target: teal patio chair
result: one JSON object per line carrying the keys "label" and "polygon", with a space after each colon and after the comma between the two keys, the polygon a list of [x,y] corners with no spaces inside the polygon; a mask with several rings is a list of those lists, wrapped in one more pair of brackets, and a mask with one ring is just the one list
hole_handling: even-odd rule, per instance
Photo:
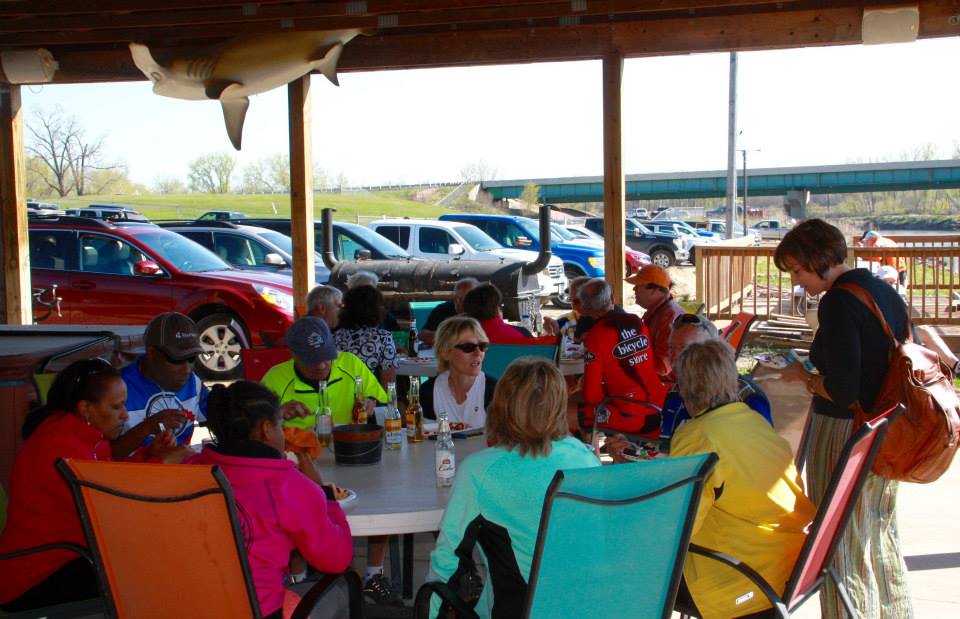
{"label": "teal patio chair", "polygon": [[410,303],[411,312],[416,322],[418,329],[422,329],[426,323],[430,314],[438,305],[442,304],[442,301],[415,301]]}
{"label": "teal patio chair", "polygon": [[[525,619],[554,619],[560,617],[634,617],[667,619],[671,616],[696,512],[705,480],[718,460],[713,453],[602,467],[558,472],[547,490],[522,614]],[[459,617],[478,617],[474,610],[460,600],[446,583],[429,582],[418,591],[414,617],[426,617],[432,594],[437,593]]]}
{"label": "teal patio chair", "polygon": [[559,342],[555,335],[535,338],[518,338],[508,341],[491,342],[484,359],[483,366],[484,373],[497,379],[501,377],[511,362],[522,356],[534,356],[543,357],[556,364],[558,360]]}

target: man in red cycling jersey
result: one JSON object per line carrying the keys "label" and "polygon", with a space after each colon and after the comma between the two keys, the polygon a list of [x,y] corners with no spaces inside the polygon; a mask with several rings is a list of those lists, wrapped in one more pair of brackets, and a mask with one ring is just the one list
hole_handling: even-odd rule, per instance
{"label": "man in red cycling jersey", "polygon": [[[639,317],[614,307],[610,286],[602,278],[593,278],[580,288],[581,313],[596,320],[583,339],[586,350],[582,391],[572,397],[569,413],[571,427],[593,427],[596,405],[607,396],[620,396],[659,405],[663,402],[667,390],[656,373],[648,328]],[[653,438],[659,437],[660,415],[655,410],[641,404],[614,401],[606,406],[606,411],[596,418],[596,425],[604,429]]]}

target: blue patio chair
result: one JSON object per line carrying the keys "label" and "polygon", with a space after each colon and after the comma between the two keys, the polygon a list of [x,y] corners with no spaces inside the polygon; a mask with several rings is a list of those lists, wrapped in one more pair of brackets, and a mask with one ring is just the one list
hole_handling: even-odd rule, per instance
{"label": "blue patio chair", "polygon": [[[603,467],[557,472],[546,493],[527,589],[523,617],[529,619],[568,617],[611,617],[624,616],[667,619],[671,616],[695,516],[705,479],[718,460],[713,453]],[[449,603],[459,617],[477,617],[476,612],[461,601],[445,583],[429,582],[418,591],[414,617],[425,617],[434,592]]]}
{"label": "blue patio chair", "polygon": [[544,357],[556,365],[558,358],[559,343],[557,337],[553,336],[535,338],[516,338],[516,341],[508,342],[491,342],[484,359],[483,366],[484,373],[498,379],[502,376],[509,364],[516,359],[523,356],[535,356]]}

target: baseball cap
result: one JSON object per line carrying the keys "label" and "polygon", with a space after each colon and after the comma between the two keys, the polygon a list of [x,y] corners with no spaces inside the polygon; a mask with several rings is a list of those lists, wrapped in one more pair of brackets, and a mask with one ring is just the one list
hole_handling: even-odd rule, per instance
{"label": "baseball cap", "polygon": [[897,280],[899,276],[899,273],[896,268],[888,265],[884,265],[879,268],[875,275],[878,279],[885,280],[891,279],[893,280]]}
{"label": "baseball cap", "polygon": [[160,314],[153,318],[147,326],[144,335],[144,346],[159,348],[171,361],[183,361],[197,355],[204,351],[199,342],[199,332],[196,324],[190,317],[178,312],[168,312]]}
{"label": "baseball cap", "polygon": [[661,267],[654,265],[646,265],[636,272],[624,279],[629,283],[636,285],[653,284],[665,289],[669,289],[672,283],[666,270]]}
{"label": "baseball cap", "polygon": [[292,355],[306,365],[315,366],[323,362],[335,359],[338,353],[334,339],[326,322],[319,317],[311,316],[305,316],[294,322],[288,330],[285,337],[286,344]]}

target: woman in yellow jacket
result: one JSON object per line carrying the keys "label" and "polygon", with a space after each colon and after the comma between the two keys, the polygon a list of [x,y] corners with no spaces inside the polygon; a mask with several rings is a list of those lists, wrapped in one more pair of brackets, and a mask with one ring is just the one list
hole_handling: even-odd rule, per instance
{"label": "woman in yellow jacket", "polygon": [[[689,412],[698,411],[693,419],[676,430],[671,443],[671,457],[715,451],[720,461],[706,481],[696,517],[691,542],[738,558],[756,570],[778,593],[782,592],[805,539],[805,528],[814,517],[815,508],[805,495],[789,444],[760,416],[737,399],[737,373],[732,349],[723,341],[710,341],[691,345],[684,350],[676,367],[680,394]],[[770,603],[758,588],[734,570],[706,557],[688,554],[678,601],[694,602],[702,619],[714,619],[775,617]]]}

